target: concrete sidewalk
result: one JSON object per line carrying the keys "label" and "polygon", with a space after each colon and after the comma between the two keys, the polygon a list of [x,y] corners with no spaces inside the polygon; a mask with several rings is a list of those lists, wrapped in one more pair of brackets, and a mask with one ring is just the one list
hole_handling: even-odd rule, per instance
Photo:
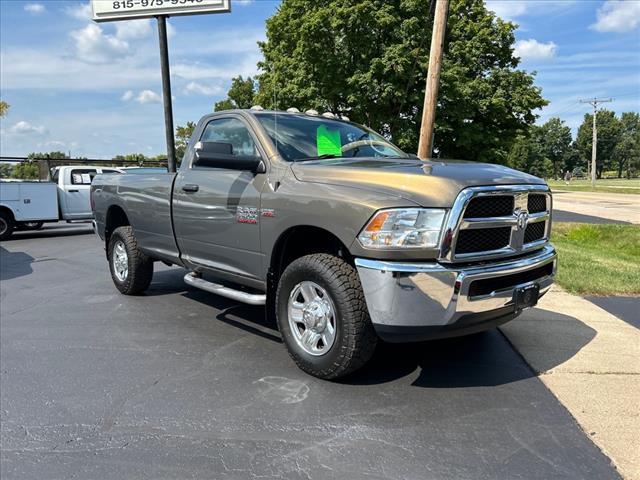
{"label": "concrete sidewalk", "polygon": [[556,286],[541,300],[539,306],[501,328],[504,334],[545,384],[569,411],[588,435],[612,460],[622,475],[627,479],[640,480],[640,331],[585,299],[568,294]]}
{"label": "concrete sidewalk", "polygon": [[560,187],[554,190],[553,203],[554,210],[569,212],[576,214],[601,218],[622,222],[627,222],[635,224],[640,224],[640,195],[636,194],[626,194],[594,192],[584,192],[562,191]]}

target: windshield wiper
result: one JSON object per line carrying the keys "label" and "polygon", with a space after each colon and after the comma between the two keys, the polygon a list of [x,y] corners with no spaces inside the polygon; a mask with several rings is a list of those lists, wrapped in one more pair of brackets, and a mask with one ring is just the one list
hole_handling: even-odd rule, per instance
{"label": "windshield wiper", "polygon": [[317,156],[303,158],[299,159],[296,159],[295,162],[309,161],[322,159],[341,158],[336,155],[332,154],[325,154]]}

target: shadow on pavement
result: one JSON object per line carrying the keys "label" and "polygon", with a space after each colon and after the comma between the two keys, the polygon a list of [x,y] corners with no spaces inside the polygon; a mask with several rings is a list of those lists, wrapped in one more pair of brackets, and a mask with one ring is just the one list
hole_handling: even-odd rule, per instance
{"label": "shadow on pavement", "polygon": [[512,321],[500,327],[509,341],[521,354],[536,373],[542,373],[552,370],[573,357],[596,337],[597,331],[573,317],[550,310],[535,308]]}
{"label": "shadow on pavement", "polygon": [[[374,356],[365,368],[342,380],[341,383],[356,385],[374,385],[390,382],[418,371],[417,377],[413,382],[414,386],[429,388],[458,388],[474,386],[494,386],[519,381],[536,375],[523,360],[514,362],[514,354],[509,343],[499,331],[495,329],[487,332],[464,337],[409,344],[391,344],[380,342]],[[189,287],[182,283],[183,268],[156,272],[149,295],[160,295],[182,291],[183,296],[219,311],[216,319],[247,332],[278,343],[282,342],[275,323],[267,319],[264,308],[240,304],[216,295]],[[523,341],[537,343],[545,352],[541,360],[544,370],[549,370],[571,358],[595,337],[596,332],[575,318],[535,308],[535,314],[543,325],[547,316],[555,322],[562,321],[562,338],[550,338],[539,325],[530,331],[525,328],[527,337]],[[519,321],[517,330],[523,330]]]}
{"label": "shadow on pavement", "polygon": [[33,272],[31,265],[35,258],[24,252],[10,252],[3,247],[0,247],[0,280],[7,280],[24,276],[29,275]]}

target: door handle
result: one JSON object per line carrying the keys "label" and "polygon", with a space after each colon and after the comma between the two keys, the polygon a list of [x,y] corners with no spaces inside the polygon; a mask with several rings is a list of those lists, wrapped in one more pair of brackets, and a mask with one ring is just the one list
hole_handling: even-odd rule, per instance
{"label": "door handle", "polygon": [[70,193],[78,193],[79,191],[80,190],[72,189],[67,191]]}
{"label": "door handle", "polygon": [[198,191],[199,190],[199,186],[195,184],[186,184],[182,186],[182,190],[185,192],[190,193],[194,193]]}

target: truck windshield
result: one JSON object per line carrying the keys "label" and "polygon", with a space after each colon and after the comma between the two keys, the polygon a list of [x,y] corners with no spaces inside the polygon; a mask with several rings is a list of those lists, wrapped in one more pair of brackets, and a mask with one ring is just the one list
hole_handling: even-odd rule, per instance
{"label": "truck windshield", "polygon": [[388,142],[385,138],[366,128],[350,122],[302,114],[280,114],[276,112],[266,112],[255,114],[277,148],[280,155],[286,160],[292,162],[325,158],[384,157],[393,157],[410,158],[397,147]]}

